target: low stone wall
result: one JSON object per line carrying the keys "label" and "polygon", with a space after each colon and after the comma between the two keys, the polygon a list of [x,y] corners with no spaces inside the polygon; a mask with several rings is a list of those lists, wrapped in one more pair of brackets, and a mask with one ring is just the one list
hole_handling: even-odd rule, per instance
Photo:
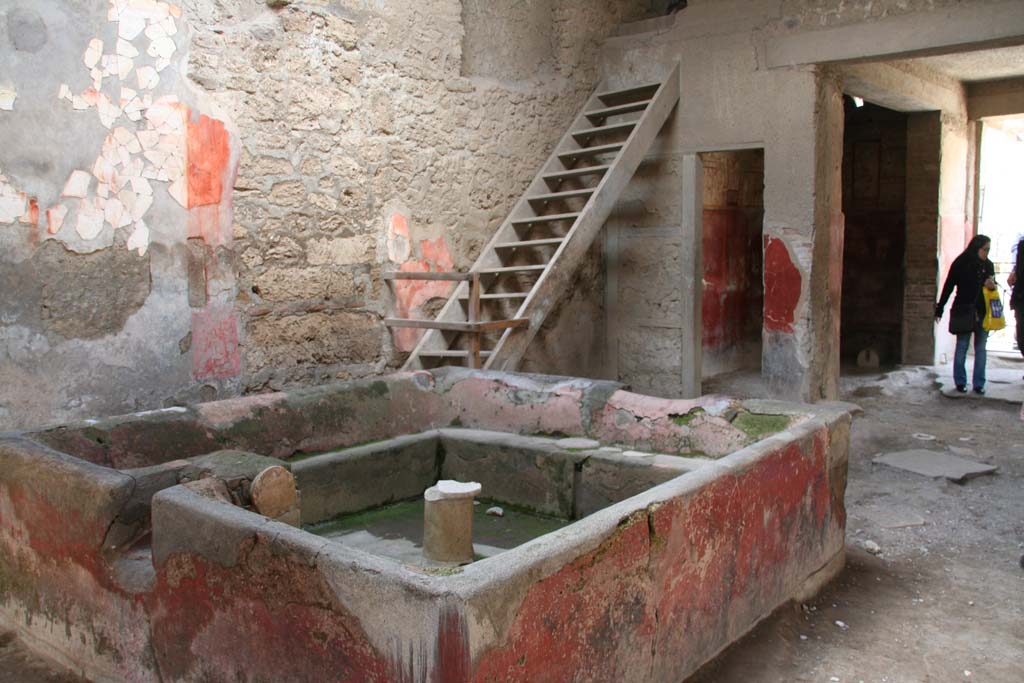
{"label": "low stone wall", "polygon": [[[207,404],[178,413],[156,413],[0,437],[0,620],[32,645],[98,681],[271,680],[413,681],[680,680],[780,604],[828,579],[841,565],[845,516],[843,504],[850,406],[740,403],[710,396],[686,402],[639,397],[612,383],[449,370]],[[455,426],[529,434],[583,435],[640,449],[661,445],[719,447],[713,434],[737,435],[700,426],[735,423],[736,410],[790,415],[790,427],[505,553],[468,566],[452,576],[422,572],[343,546],[175,484],[176,459],[231,448],[277,457],[349,447],[371,440]],[[151,543],[119,544],[113,534],[129,511],[144,507],[150,495]],[[300,484],[313,466],[332,455],[294,464]],[[146,475],[103,465],[164,466]],[[177,424],[189,439],[174,439]]]}

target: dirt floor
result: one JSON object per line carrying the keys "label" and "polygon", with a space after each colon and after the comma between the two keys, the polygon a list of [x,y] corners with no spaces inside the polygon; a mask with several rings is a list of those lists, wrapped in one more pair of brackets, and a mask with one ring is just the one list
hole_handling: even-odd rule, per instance
{"label": "dirt floor", "polygon": [[[1005,370],[998,396],[945,398],[936,379],[950,373],[948,368],[902,368],[894,371],[848,374],[842,380],[842,398],[864,408],[852,429],[847,503],[848,560],[844,571],[810,603],[784,606],[691,679],[691,683],[777,683],[781,682],[900,683],[971,681],[994,683],[1024,683],[1024,571],[1020,564],[1024,548],[1024,426],[1020,414],[1024,390],[1024,362],[990,357],[990,368]],[[968,459],[998,466],[998,473],[957,484],[871,463],[879,454],[918,448],[952,453]],[[28,655],[12,637],[0,634],[0,683],[76,683],[80,680]],[[767,396],[758,376],[736,375],[714,381],[706,390],[740,396]]]}
{"label": "dirt floor", "polygon": [[[1024,681],[1024,570],[1020,563],[1024,548],[1024,424],[1020,416],[1024,387],[1024,363],[990,357],[990,367],[1015,373],[1016,402],[984,397],[951,399],[940,394],[937,379],[951,372],[949,368],[905,368],[885,373],[849,374],[842,380],[842,399],[859,404],[864,411],[852,428],[847,495],[847,563],[844,571],[809,604],[784,606],[693,677],[690,683],[770,683],[785,682],[900,683],[970,681],[1017,683]],[[997,473],[957,484],[871,463],[878,454],[919,448],[946,452],[998,467]],[[725,379],[712,388],[718,391],[761,393],[760,383],[741,376]]]}

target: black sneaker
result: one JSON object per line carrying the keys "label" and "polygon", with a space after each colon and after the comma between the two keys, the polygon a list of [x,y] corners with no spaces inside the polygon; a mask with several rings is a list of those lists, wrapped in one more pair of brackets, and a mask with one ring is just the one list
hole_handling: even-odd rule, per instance
{"label": "black sneaker", "polygon": [[966,393],[967,389],[966,385],[957,385],[956,387],[956,391],[960,393]]}
{"label": "black sneaker", "polygon": [[985,389],[983,388],[974,388],[973,391],[976,394],[980,395],[984,395],[985,393]]}

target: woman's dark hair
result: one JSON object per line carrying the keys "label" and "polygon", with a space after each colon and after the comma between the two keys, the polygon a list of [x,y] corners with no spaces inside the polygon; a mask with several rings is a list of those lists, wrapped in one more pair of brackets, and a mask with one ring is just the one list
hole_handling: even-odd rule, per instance
{"label": "woman's dark hair", "polygon": [[1021,238],[1012,250],[1016,253],[1015,268],[1018,274],[1018,278],[1024,275],[1024,238]]}
{"label": "woman's dark hair", "polygon": [[978,258],[978,251],[991,241],[990,237],[980,234],[978,234],[973,237],[964,250],[963,254],[968,255],[973,258]]}

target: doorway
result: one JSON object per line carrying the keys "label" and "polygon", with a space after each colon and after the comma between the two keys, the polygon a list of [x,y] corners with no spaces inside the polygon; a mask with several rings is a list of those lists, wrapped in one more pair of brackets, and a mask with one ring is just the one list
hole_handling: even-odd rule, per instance
{"label": "doorway", "polygon": [[764,169],[764,149],[743,149],[701,153],[700,157],[703,171],[702,241],[703,277],[702,308],[702,379],[736,371],[761,371],[763,307],[763,251],[762,244]]}
{"label": "doorway", "polygon": [[872,367],[897,365],[902,362],[906,239],[907,114],[844,97],[845,120],[842,173],[842,204],[845,220],[841,314],[840,355],[843,364]]}
{"label": "doorway", "polygon": [[1021,170],[1024,166],[1024,116],[987,119],[983,122],[979,160],[978,201],[978,233],[987,235],[993,240],[989,257],[996,267],[996,279],[1002,288],[1001,292],[1007,323],[1005,328],[990,334],[987,346],[990,351],[1017,354],[1014,311],[1009,307],[1009,289],[1006,285],[1008,276],[1014,265],[1016,255],[1014,249],[1020,239],[1024,238],[1024,200],[1021,196]]}

